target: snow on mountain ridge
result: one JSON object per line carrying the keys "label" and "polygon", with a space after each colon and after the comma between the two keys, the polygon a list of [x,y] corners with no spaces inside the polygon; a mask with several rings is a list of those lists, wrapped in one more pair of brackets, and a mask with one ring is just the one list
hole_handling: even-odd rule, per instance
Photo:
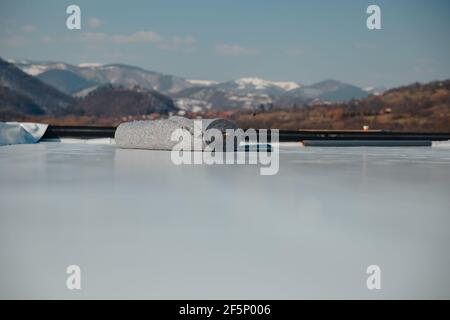
{"label": "snow on mountain ridge", "polygon": [[273,86],[277,87],[286,91],[288,91],[299,88],[301,86],[300,85],[294,82],[277,82],[271,81],[256,77],[244,77],[242,78],[237,79],[234,81],[239,87],[239,89],[244,89],[248,86],[252,86],[257,90],[263,90],[269,87],[273,87]]}
{"label": "snow on mountain ridge", "polygon": [[54,69],[65,70],[67,69],[67,65],[63,63],[30,63],[26,62],[26,63],[22,62],[18,63],[16,61],[16,66],[17,66],[24,72],[30,75],[35,76],[36,76],[49,70]]}
{"label": "snow on mountain ridge", "polygon": [[248,86],[253,86],[254,88],[258,90],[262,90],[267,89],[265,88],[275,85],[271,82],[260,78],[254,77],[245,77],[234,80],[234,81],[238,86],[239,89],[244,89]]}
{"label": "snow on mountain ridge", "polygon": [[218,84],[218,82],[213,80],[200,80],[190,79],[186,79],[186,81],[190,83],[190,84],[202,86],[210,86]]}
{"label": "snow on mountain ridge", "polygon": [[288,91],[300,88],[302,86],[297,83],[293,82],[273,82],[275,85],[287,91]]}
{"label": "snow on mountain ridge", "polygon": [[385,87],[379,86],[370,86],[362,89],[370,94],[376,95],[380,95],[386,91],[387,89]]}
{"label": "snow on mountain ridge", "polygon": [[82,63],[78,64],[78,67],[82,68],[99,67],[103,66],[103,64],[99,63]]}

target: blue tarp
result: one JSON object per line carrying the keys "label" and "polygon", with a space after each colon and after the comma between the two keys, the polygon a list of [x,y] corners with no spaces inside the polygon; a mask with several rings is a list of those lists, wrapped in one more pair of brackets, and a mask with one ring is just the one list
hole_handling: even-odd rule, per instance
{"label": "blue tarp", "polygon": [[0,146],[4,145],[23,144],[30,144],[39,142],[39,141],[45,133],[47,129],[48,125],[47,124],[31,123],[8,122],[4,123],[0,122]]}

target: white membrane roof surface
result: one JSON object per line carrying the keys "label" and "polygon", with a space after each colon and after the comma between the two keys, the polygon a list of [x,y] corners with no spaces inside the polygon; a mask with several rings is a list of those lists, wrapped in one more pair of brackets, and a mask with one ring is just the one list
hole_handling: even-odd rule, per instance
{"label": "white membrane roof surface", "polygon": [[[338,298],[386,299],[395,298],[450,298],[450,148],[428,147],[391,148],[371,147],[347,148],[300,148],[296,146],[281,147],[279,173],[273,176],[261,176],[256,165],[173,165],[168,151],[121,150],[113,145],[48,143],[0,147],[0,298],[71,298],[266,299]],[[70,265],[80,265],[82,274],[82,290],[66,289],[66,268]],[[366,269],[370,264],[381,267],[381,290],[368,290]]]}

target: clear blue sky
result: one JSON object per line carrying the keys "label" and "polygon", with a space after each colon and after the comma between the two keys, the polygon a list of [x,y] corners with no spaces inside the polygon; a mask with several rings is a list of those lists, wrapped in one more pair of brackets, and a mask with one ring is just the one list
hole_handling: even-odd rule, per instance
{"label": "clear blue sky", "polygon": [[[290,0],[174,0],[142,1],[42,0],[38,1],[2,0],[0,4],[0,57],[12,59],[55,60],[78,64],[84,62],[110,63],[115,62],[135,65],[148,69],[195,79],[227,80],[245,76],[257,76],[272,80],[288,80],[308,84],[331,78],[365,87],[373,85],[395,86],[415,82],[450,78],[450,0],[418,0],[373,1],[357,0]],[[69,31],[66,27],[66,7],[71,4],[80,5],[82,13],[82,31]],[[371,31],[366,28],[366,9],[369,4],[378,4],[382,11],[382,30]]]}

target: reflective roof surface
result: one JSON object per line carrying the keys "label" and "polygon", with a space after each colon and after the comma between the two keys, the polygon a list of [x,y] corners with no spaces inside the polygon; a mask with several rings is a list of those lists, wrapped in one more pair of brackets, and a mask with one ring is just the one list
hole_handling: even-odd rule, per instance
{"label": "reflective roof surface", "polygon": [[[168,151],[120,150],[113,145],[47,143],[31,145],[0,146],[0,298],[71,298],[267,299],[336,298],[450,298],[450,256],[450,148],[430,147],[391,148],[373,147],[345,148],[301,148],[293,146],[281,146],[279,173],[273,176],[260,176],[258,165],[173,165]],[[73,264],[81,266],[83,289],[70,291],[66,287],[66,267]],[[382,270],[381,290],[367,290],[366,267],[377,264]]]}

